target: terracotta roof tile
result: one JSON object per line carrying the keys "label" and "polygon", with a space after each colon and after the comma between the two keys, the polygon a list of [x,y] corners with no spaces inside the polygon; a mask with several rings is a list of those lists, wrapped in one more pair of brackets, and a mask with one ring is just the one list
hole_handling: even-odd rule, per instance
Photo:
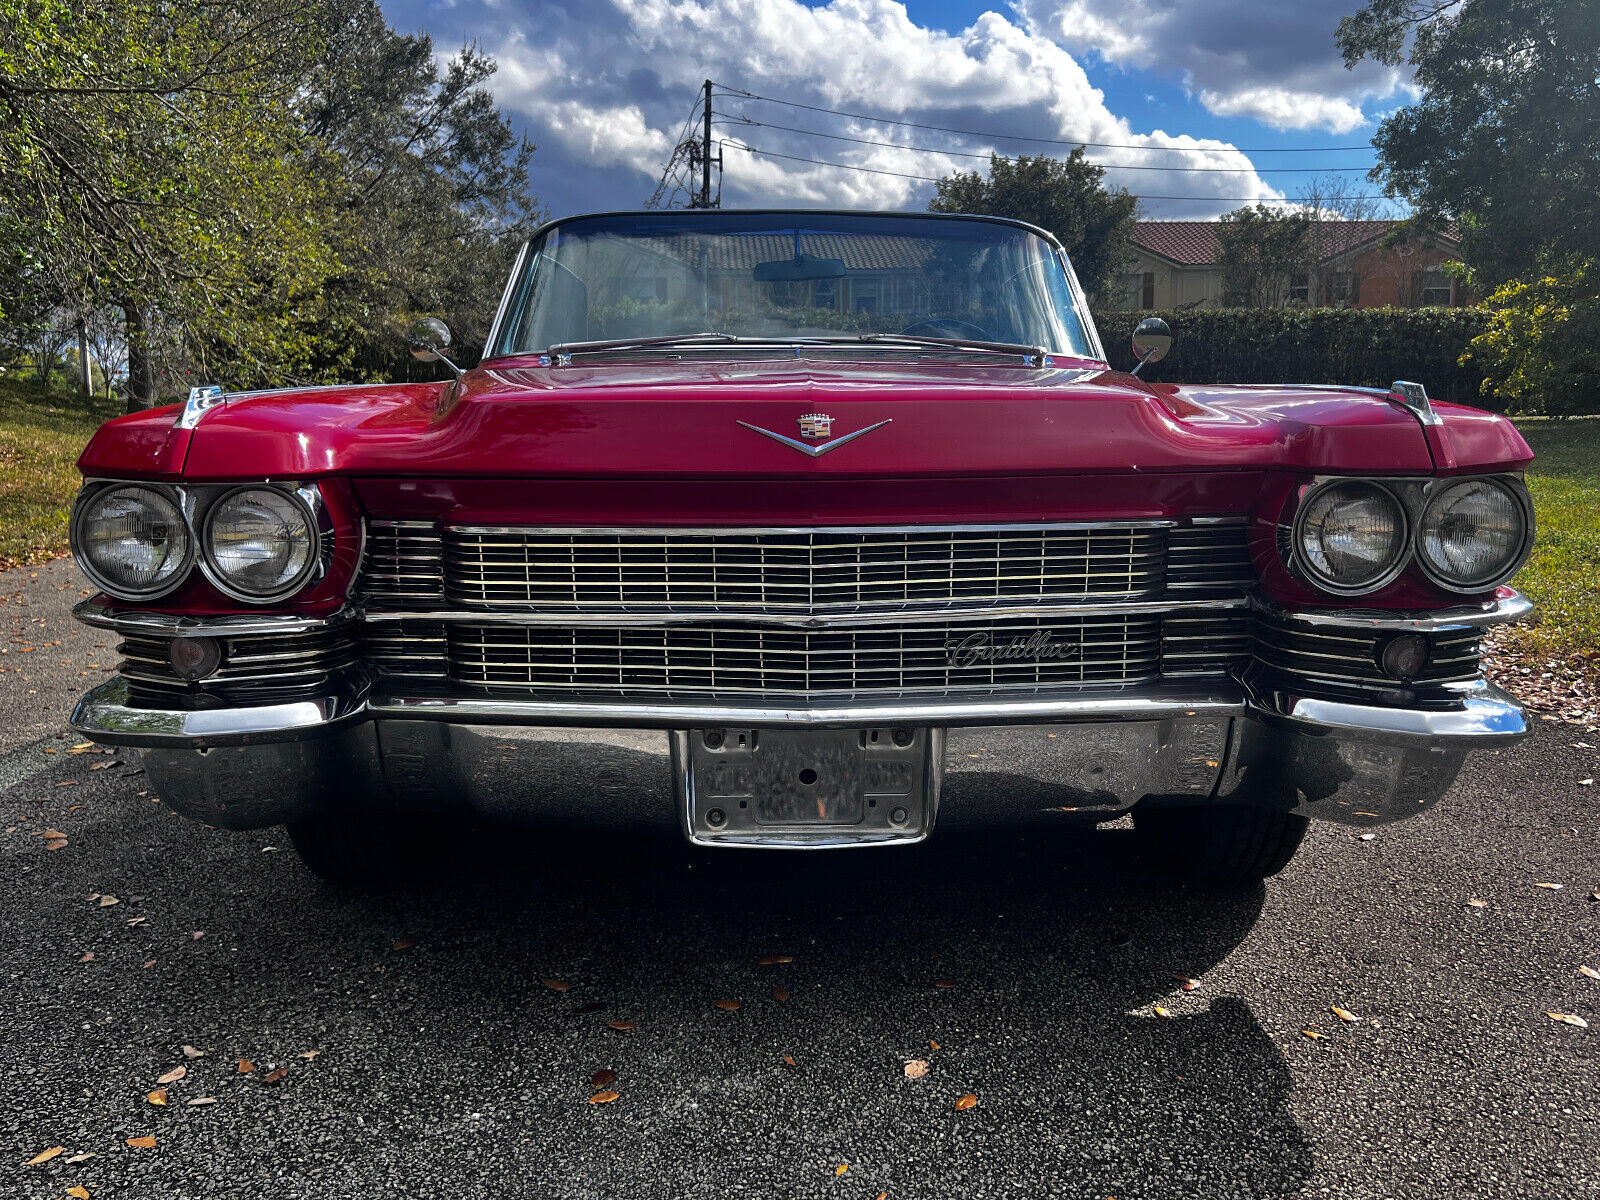
{"label": "terracotta roof tile", "polygon": [[[1218,221],[1142,221],[1136,223],[1132,238],[1135,245],[1159,256],[1184,265],[1209,265],[1216,261]],[[1318,223],[1315,232],[1319,249],[1319,261],[1329,259],[1381,236],[1399,222],[1392,220],[1371,221],[1324,221]],[[1453,228],[1445,236],[1453,241],[1457,239]]]}

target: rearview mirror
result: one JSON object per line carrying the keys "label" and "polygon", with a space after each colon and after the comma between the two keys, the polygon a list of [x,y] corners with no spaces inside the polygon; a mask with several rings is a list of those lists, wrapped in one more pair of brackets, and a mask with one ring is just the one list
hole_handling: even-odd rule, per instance
{"label": "rearview mirror", "polygon": [[823,258],[802,254],[798,254],[791,259],[766,261],[755,264],[752,277],[758,282],[799,282],[843,277],[847,273],[844,261],[836,258]]}
{"label": "rearview mirror", "polygon": [[1137,363],[1131,373],[1137,375],[1140,368],[1147,364],[1161,361],[1169,353],[1173,340],[1170,328],[1164,320],[1153,316],[1140,321],[1132,334],[1132,347]]}

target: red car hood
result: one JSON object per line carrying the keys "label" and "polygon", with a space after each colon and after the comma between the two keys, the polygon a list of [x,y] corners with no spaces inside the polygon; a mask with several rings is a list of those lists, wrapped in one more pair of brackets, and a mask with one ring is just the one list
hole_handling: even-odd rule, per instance
{"label": "red car hood", "polygon": [[[1308,471],[1432,473],[1437,455],[1413,415],[1379,395],[1294,385],[1247,387],[1151,385],[1123,374],[1092,369],[1037,369],[982,363],[780,361],[769,359],[606,363],[563,367],[503,364],[469,372],[462,385],[406,384],[298,389],[241,396],[210,412],[193,432],[174,429],[172,408],[112,421],[97,434],[79,462],[86,475],[153,475],[213,479],[314,476],[818,478],[1185,472],[1274,468]],[[1446,446],[1457,470],[1503,469],[1525,464],[1532,454],[1509,421],[1475,410],[1440,404]],[[878,423],[882,426],[813,457],[747,427],[754,426],[816,448]],[[814,412],[832,417],[829,439],[803,440],[797,418]]]}

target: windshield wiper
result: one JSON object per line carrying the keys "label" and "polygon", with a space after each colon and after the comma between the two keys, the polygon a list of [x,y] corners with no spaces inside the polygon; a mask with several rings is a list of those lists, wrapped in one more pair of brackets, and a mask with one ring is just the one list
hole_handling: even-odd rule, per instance
{"label": "windshield wiper", "polygon": [[681,347],[749,346],[782,347],[797,345],[826,344],[827,339],[748,336],[721,332],[708,331],[695,334],[677,334],[574,342],[553,345],[543,353],[553,359],[574,354],[639,349]]}
{"label": "windshield wiper", "polygon": [[1050,352],[1038,346],[991,341],[885,333],[864,333],[848,339],[829,339],[840,344],[847,342],[877,344],[1018,355],[1042,363]]}

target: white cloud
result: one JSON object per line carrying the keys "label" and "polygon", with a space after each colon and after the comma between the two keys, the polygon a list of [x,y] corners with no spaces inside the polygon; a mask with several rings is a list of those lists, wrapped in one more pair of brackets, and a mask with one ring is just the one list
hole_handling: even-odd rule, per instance
{"label": "white cloud", "polygon": [[[836,0],[817,8],[794,0],[461,0],[454,12],[502,65],[493,85],[500,103],[523,116],[540,148],[540,169],[575,172],[608,167],[613,190],[634,177],[636,196],[608,196],[607,208],[639,203],[649,195],[705,79],[788,101],[1014,136],[1114,143],[1130,149],[1090,149],[1094,161],[1156,167],[1222,167],[1206,174],[1161,169],[1112,171],[1111,181],[1143,195],[1202,197],[1192,202],[1150,201],[1151,214],[1200,218],[1237,206],[1232,197],[1282,195],[1259,176],[1248,158],[1223,142],[1137,129],[1111,111],[1071,51],[1028,20],[987,13],[953,33],[918,25],[896,0]],[[898,175],[936,176],[985,166],[981,158],[917,152],[912,145],[973,154],[1066,153],[1070,147],[914,130],[870,120],[853,120],[758,101],[719,97],[718,136],[727,140],[723,195],[729,204],[799,204],[850,207],[923,207],[930,184]],[[748,153],[739,146],[898,174],[872,174]],[[811,137],[769,126],[791,126],[895,145],[879,146]],[[741,115],[767,127],[739,123]]]}
{"label": "white cloud", "polygon": [[1408,93],[1408,72],[1367,61],[1347,71],[1333,39],[1339,19],[1354,8],[1350,0],[1208,0],[1176,4],[1169,0],[1013,0],[1022,24],[1070,48],[1094,53],[1109,63],[1166,73],[1178,81],[1217,116],[1247,117],[1281,129],[1319,129],[1344,135],[1373,121],[1365,106]]}

